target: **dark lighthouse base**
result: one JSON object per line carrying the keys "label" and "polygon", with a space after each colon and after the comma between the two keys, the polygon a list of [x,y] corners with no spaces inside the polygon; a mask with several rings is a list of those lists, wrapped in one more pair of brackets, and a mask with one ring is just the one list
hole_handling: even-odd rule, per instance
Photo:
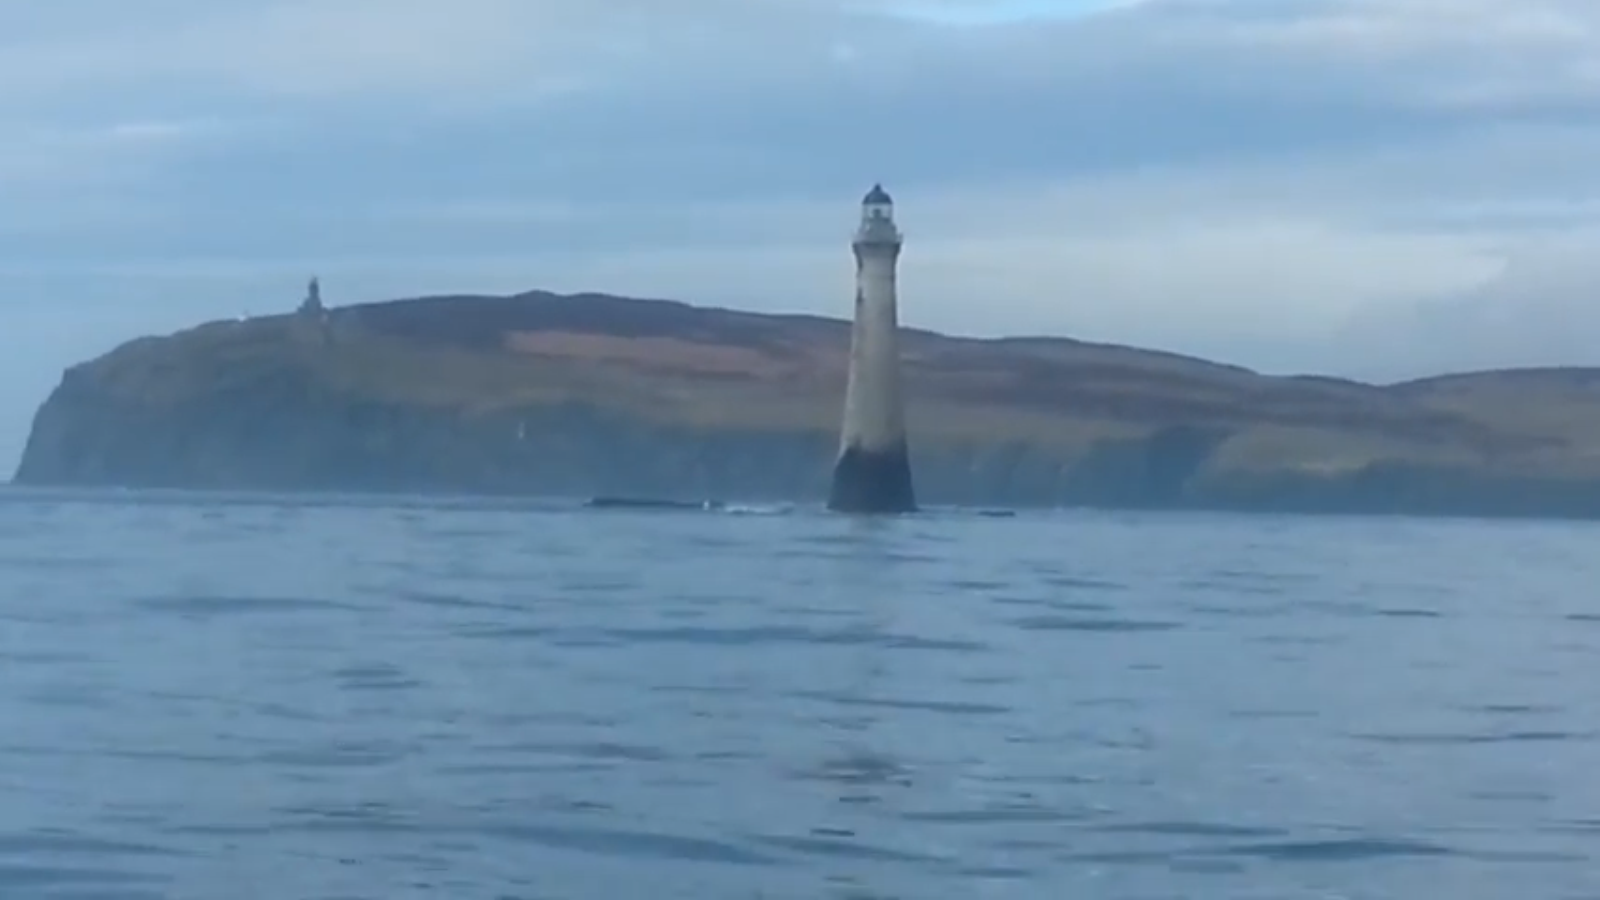
{"label": "dark lighthouse base", "polygon": [[870,450],[853,445],[846,447],[835,464],[827,507],[834,512],[869,514],[892,514],[913,512],[917,510],[907,449],[903,444],[892,450]]}

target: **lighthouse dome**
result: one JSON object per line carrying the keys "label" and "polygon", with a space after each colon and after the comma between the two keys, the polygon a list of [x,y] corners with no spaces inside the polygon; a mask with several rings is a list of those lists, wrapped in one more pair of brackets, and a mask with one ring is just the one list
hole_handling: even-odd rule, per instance
{"label": "lighthouse dome", "polygon": [[880,184],[874,184],[873,188],[867,193],[863,199],[863,205],[887,205],[892,204],[893,200]]}

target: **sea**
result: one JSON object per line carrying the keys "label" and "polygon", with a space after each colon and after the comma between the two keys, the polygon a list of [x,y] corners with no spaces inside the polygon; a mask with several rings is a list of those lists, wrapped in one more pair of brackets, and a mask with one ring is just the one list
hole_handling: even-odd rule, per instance
{"label": "sea", "polygon": [[0,897],[52,900],[525,900],[819,898],[1163,900],[1167,898],[1600,898],[1600,526],[1579,523],[1050,511],[995,518],[955,509],[881,520],[832,515],[807,505],[691,510],[585,509],[580,502],[6,490],[0,501]]}

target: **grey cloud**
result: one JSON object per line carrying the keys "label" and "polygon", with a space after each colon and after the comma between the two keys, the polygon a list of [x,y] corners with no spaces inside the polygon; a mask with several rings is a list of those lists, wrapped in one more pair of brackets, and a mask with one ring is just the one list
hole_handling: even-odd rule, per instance
{"label": "grey cloud", "polygon": [[1600,257],[1600,232],[1587,229],[1513,248],[1502,271],[1480,287],[1396,308],[1375,308],[1358,315],[1328,342],[1334,346],[1364,349],[1357,359],[1370,377],[1399,380],[1454,370],[1560,365],[1600,365],[1600,346],[1592,338],[1600,329]]}
{"label": "grey cloud", "polygon": [[[177,269],[219,259],[241,269],[439,260],[439,272],[528,272],[525,287],[548,280],[751,303],[820,301],[852,202],[871,179],[888,180],[903,202],[926,267],[925,313],[944,328],[970,321],[971,295],[989,289],[1007,293],[993,318],[1014,329],[1082,330],[1135,343],[1187,341],[1193,350],[1381,364],[1367,338],[1334,336],[1318,343],[1337,314],[1335,292],[1351,291],[1351,306],[1378,294],[1449,289],[1477,276],[1511,234],[1575,226],[1599,198],[1600,105],[1584,90],[1583,32],[1526,23],[1529,8],[1569,19],[1588,10],[1567,0],[1525,0],[1513,21],[1482,0],[1460,0],[1466,23],[1439,27],[1442,6],[1428,0],[1154,0],[1093,17],[958,28],[891,13],[887,4],[850,6],[820,0],[317,0],[317,2],[163,2],[139,30],[34,22],[41,40],[0,59],[0,103],[23,113],[47,96],[54,116],[150,121],[219,115],[258,124],[229,133],[220,126],[205,141],[171,141],[101,185],[95,204],[57,202],[63,214],[82,209],[78,232],[25,224],[9,233],[0,260],[108,269],[156,260]],[[92,217],[98,206],[141,217],[138,225]],[[781,298],[756,296],[765,280],[795,285]],[[1265,245],[1279,270],[1257,276]],[[737,264],[712,265],[717,253],[738,249]]]}

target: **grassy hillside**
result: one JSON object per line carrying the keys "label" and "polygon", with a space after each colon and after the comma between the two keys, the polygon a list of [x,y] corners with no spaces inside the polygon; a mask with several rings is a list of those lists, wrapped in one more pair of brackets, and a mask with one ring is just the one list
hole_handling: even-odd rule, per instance
{"label": "grassy hillside", "polygon": [[[588,403],[646,421],[745,430],[832,431],[839,415],[849,338],[848,322],[820,317],[760,314],[599,295],[565,296],[536,292],[510,297],[474,296],[429,297],[354,306],[332,311],[324,323],[290,315],[209,323],[172,336],[136,340],[72,372],[111,394],[144,404],[169,405],[241,395],[274,383],[347,399],[448,410],[469,417],[569,401]],[[1225,435],[1212,466],[1345,473],[1377,461],[1399,461],[1503,473],[1600,474],[1600,371],[1563,369],[1473,373],[1384,386],[1320,377],[1268,377],[1238,367],[1167,353],[1057,338],[971,339],[907,329],[903,343],[910,423],[916,440],[971,446],[1026,445],[1073,458],[1097,442],[1182,425]]]}

